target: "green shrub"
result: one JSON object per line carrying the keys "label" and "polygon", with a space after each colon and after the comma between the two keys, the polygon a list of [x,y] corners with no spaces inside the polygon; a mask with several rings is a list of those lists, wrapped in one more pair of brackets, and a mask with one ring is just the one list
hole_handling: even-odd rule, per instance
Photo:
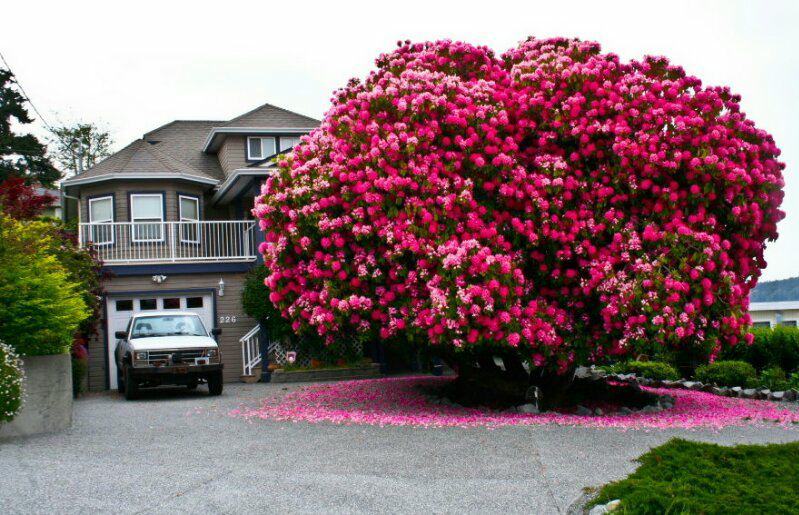
{"label": "green shrub", "polygon": [[632,373],[639,377],[658,380],[674,380],[679,379],[679,374],[673,367],[666,363],[652,361],[648,362],[636,361],[632,361],[620,364],[618,368],[624,373]]}
{"label": "green shrub", "polygon": [[0,341],[0,423],[11,421],[18,414],[22,404],[24,374],[21,361],[12,347]]}
{"label": "green shrub", "polygon": [[721,386],[745,386],[757,376],[756,371],[752,365],[743,361],[716,361],[716,362],[698,367],[695,374],[695,379],[704,383],[715,383]]}
{"label": "green shrub", "polygon": [[787,389],[788,385],[785,372],[779,367],[773,366],[763,371],[754,383],[753,386],[761,388],[768,388],[772,390],[782,390]]}
{"label": "green shrub", "polygon": [[49,225],[42,222],[19,222],[0,215],[0,338],[13,347],[19,355],[43,355],[66,353],[70,347],[79,324],[90,315],[77,284],[69,280],[69,274],[50,250],[51,239],[48,235]]}
{"label": "green shrub", "polygon": [[793,371],[799,369],[799,328],[783,326],[779,326],[773,329],[767,328],[754,328],[749,331],[755,336],[752,345],[741,344],[723,349],[719,357],[720,360],[732,360],[745,361],[753,366],[757,371],[762,371],[770,367],[777,366],[786,371]]}

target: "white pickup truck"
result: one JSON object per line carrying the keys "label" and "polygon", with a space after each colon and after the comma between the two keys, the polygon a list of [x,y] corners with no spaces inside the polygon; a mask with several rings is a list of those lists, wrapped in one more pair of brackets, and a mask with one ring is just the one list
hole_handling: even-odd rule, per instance
{"label": "white pickup truck", "polygon": [[132,316],[125,331],[116,331],[115,336],[118,340],[115,351],[115,358],[117,366],[117,382],[119,390],[129,400],[137,397],[140,388],[164,385],[184,385],[193,390],[202,382],[208,383],[209,395],[221,395],[223,388],[221,355],[217,343],[213,337],[220,334],[221,330],[217,328],[207,331],[197,313],[172,311],[155,311],[144,313],[137,313]]}

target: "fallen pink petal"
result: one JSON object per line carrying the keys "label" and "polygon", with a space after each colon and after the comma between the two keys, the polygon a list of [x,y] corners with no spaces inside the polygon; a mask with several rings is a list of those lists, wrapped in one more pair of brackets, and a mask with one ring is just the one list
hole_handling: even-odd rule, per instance
{"label": "fallen pink petal", "polygon": [[656,413],[635,413],[628,415],[585,416],[557,413],[545,413],[533,415],[500,412],[484,409],[446,406],[435,404],[419,390],[419,386],[440,386],[452,378],[404,377],[329,383],[307,386],[298,390],[264,399],[258,407],[240,407],[229,414],[250,419],[266,419],[309,423],[362,424],[381,426],[455,427],[479,427],[492,428],[521,425],[554,425],[625,429],[719,429],[729,426],[758,425],[776,425],[788,428],[799,423],[799,410],[775,402],[723,397],[693,390],[644,388],[655,393],[672,395],[676,401],[673,408]]}

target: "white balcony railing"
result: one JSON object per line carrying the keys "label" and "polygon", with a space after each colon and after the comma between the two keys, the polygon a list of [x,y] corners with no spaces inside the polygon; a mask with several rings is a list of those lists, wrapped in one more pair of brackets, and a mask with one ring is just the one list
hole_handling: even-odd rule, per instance
{"label": "white balcony railing", "polygon": [[173,263],[182,262],[226,262],[251,261],[256,258],[255,221],[207,221],[187,222],[138,222],[84,223],[80,224],[80,239],[81,245],[91,244],[97,252],[98,256],[105,264]]}

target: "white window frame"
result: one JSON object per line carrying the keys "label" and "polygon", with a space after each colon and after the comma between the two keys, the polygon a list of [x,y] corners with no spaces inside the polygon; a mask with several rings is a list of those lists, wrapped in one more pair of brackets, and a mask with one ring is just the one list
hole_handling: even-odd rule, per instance
{"label": "white window frame", "polygon": [[[132,242],[136,243],[163,242],[165,237],[164,230],[164,195],[161,193],[147,193],[133,194],[130,194],[130,210],[132,226]],[[135,199],[143,197],[156,197],[159,199],[160,219],[152,218],[137,217],[135,211]],[[136,238],[136,224],[159,224],[160,238]]]}
{"label": "white window frame", "polygon": [[[246,144],[247,161],[258,161],[266,158],[277,153],[277,143],[275,137],[271,136],[248,136],[246,141],[247,145]],[[260,156],[253,156],[250,151],[251,147],[249,142],[254,139],[260,140],[261,154]],[[273,147],[275,150],[272,154],[266,155],[264,147],[264,140],[268,140],[272,140]]]}
{"label": "white window frame", "polygon": [[[178,204],[180,227],[180,239],[181,243],[193,243],[195,244],[200,243],[200,201],[198,197],[187,195],[178,195]],[[196,210],[197,218],[195,219],[184,217],[183,210],[183,201],[184,199],[192,201],[196,204]],[[184,237],[184,227],[191,227],[187,224],[194,222],[196,239],[191,239],[187,237]]]}
{"label": "white window frame", "polygon": [[[115,242],[115,233],[113,224],[114,220],[114,196],[112,195],[105,196],[88,199],[88,216],[91,229],[90,230],[90,236],[93,245],[113,245]],[[92,204],[95,202],[104,201],[109,199],[111,203],[111,218],[109,219],[95,220],[92,213]],[[96,241],[96,232],[95,228],[100,229],[99,224],[111,224],[110,231],[110,240],[100,242]]]}

